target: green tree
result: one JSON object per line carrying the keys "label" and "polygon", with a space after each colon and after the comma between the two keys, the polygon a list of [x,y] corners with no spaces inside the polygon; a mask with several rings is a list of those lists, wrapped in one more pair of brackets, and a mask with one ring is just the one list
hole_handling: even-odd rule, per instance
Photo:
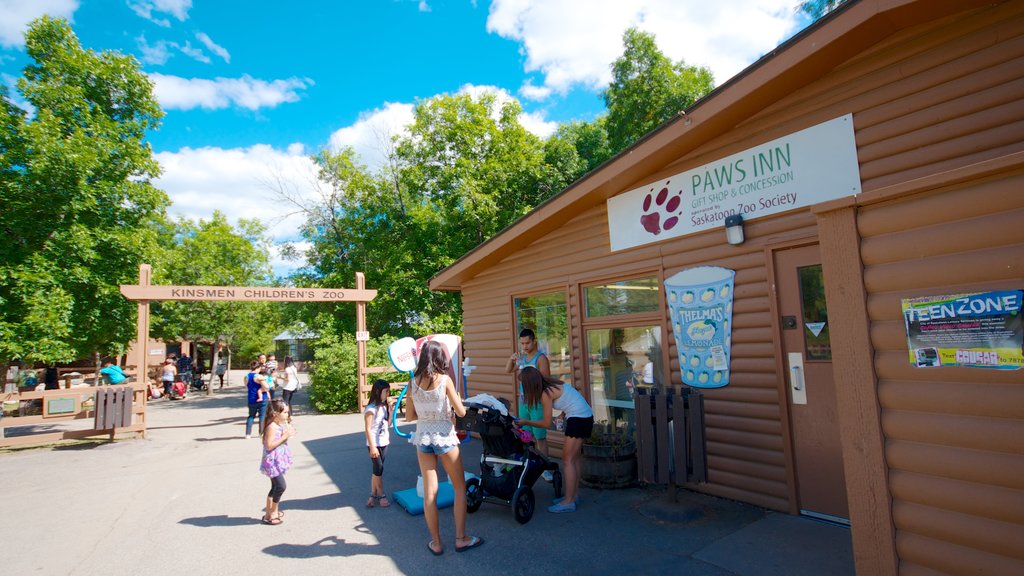
{"label": "green tree", "polygon": [[110,52],[97,53],[83,48],[66,22],[45,17],[32,22],[26,35],[26,51],[31,60],[17,83],[18,91],[35,112],[32,117],[15,107],[6,91],[0,91],[0,221],[4,238],[0,245],[0,359],[50,362],[67,361],[99,352],[119,352],[135,337],[135,305],[119,294],[118,284],[136,283],[138,265],[157,250],[156,231],[169,200],[150,182],[160,171],[144,138],[147,130],[157,128],[163,113],[152,93],[152,85],[133,58]]}
{"label": "green tree", "polygon": [[607,124],[608,139],[613,153],[619,152],[691,105],[714,88],[714,77],[707,67],[688,66],[682,60],[675,64],[659,50],[653,35],[630,27],[623,35],[624,53],[612,64],[613,80],[603,94],[608,109]]}
{"label": "green tree", "polygon": [[[268,255],[270,244],[263,227],[257,220],[240,220],[235,230],[220,211],[215,211],[211,219],[195,222],[183,219],[177,223],[170,238],[165,239],[165,252],[154,265],[153,283],[168,285],[232,286],[268,286],[273,284]],[[210,344],[223,341],[244,359],[273,349],[273,338],[286,324],[281,317],[282,305],[275,303],[263,302],[175,301],[153,302],[152,336],[169,340],[180,338]]]}
{"label": "green tree", "polygon": [[552,194],[559,192],[610,158],[612,154],[605,125],[606,117],[602,116],[591,122],[575,121],[560,125],[554,134],[544,142],[544,159],[547,171],[545,184]]}

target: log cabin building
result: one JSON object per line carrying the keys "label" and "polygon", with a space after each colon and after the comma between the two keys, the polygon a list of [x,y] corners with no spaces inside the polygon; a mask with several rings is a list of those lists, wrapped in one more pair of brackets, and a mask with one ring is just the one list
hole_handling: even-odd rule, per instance
{"label": "log cabin building", "polygon": [[[688,488],[777,510],[849,522],[858,574],[1024,574],[1024,371],[943,364],[908,345],[907,300],[945,295],[1018,292],[1024,283],[1024,0],[852,0],[435,276],[430,288],[462,293],[465,352],[476,366],[471,391],[514,397],[514,382],[503,370],[521,327],[532,327],[552,363],[552,373],[585,392],[599,420],[629,419],[631,385],[679,386],[701,372],[727,380],[704,390],[709,482]],[[682,270],[704,266],[733,270],[726,371],[698,366],[694,375],[684,349],[665,283]],[[725,217],[737,215],[742,238],[727,239]],[[634,375],[623,387],[622,370]]]}

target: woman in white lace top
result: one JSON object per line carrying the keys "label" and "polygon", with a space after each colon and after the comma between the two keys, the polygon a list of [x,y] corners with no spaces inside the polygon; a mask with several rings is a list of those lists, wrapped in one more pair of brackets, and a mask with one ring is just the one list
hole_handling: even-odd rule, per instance
{"label": "woman in white lace top", "polygon": [[410,441],[417,447],[418,462],[423,481],[424,515],[431,538],[427,546],[432,554],[439,556],[443,554],[436,501],[438,490],[437,464],[439,458],[454,488],[455,550],[461,552],[479,546],[484,540],[466,535],[466,493],[464,469],[459,450],[459,443],[454,424],[454,415],[464,416],[466,411],[453,382],[448,374],[450,363],[447,353],[441,343],[427,340],[422,346],[410,392],[412,407],[417,419],[416,430]]}

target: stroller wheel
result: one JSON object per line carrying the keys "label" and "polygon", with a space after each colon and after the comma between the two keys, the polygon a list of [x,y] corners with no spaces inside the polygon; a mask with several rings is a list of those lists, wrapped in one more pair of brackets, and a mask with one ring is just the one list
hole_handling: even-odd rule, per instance
{"label": "stroller wheel", "polygon": [[532,517],[535,506],[535,498],[531,487],[527,486],[522,486],[515,491],[513,496],[512,503],[515,518],[521,525],[529,522]]}
{"label": "stroller wheel", "polygon": [[563,479],[562,474],[560,470],[555,470],[552,474],[552,485],[555,498],[561,498],[563,495]]}
{"label": "stroller wheel", "polygon": [[483,501],[483,494],[479,478],[471,478],[466,483],[467,513],[475,513],[480,507]]}

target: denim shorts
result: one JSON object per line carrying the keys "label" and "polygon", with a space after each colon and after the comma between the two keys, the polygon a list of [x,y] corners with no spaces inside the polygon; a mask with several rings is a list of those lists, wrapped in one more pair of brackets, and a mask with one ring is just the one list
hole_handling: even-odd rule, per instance
{"label": "denim shorts", "polygon": [[443,455],[449,452],[458,446],[448,446],[426,445],[417,445],[417,451],[427,454]]}

